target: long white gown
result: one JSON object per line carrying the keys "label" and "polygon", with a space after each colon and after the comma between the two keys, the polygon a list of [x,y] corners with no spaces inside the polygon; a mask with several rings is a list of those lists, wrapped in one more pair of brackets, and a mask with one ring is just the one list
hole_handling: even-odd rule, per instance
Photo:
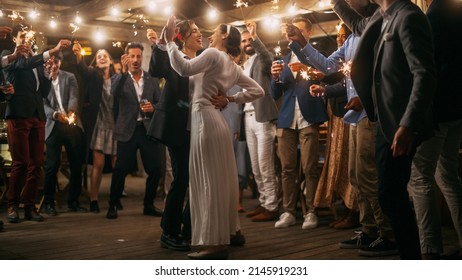
{"label": "long white gown", "polygon": [[262,88],[253,80],[242,73],[241,69],[234,63],[229,55],[214,48],[206,49],[202,54],[191,60],[186,60],[175,44],[171,42],[166,45],[172,67],[182,76],[194,76],[194,93],[192,101],[190,163],[189,171],[190,183],[190,200],[192,231],[191,245],[222,245],[229,244],[230,235],[240,229],[239,217],[237,212],[238,200],[238,178],[234,154],[228,126],[221,112],[213,106],[210,101],[211,95],[224,94],[236,83],[247,91],[238,93],[234,96],[237,103],[250,102],[264,95]]}

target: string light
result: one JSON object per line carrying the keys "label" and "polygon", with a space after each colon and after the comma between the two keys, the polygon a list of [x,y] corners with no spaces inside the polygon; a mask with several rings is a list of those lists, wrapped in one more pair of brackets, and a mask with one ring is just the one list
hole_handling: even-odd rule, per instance
{"label": "string light", "polygon": [[55,29],[57,26],[57,22],[53,19],[51,19],[49,23],[49,26],[53,29]]}
{"label": "string light", "polygon": [[83,20],[82,19],[79,15],[79,13],[77,10],[76,15],[74,21],[75,24],[81,24]]}
{"label": "string light", "polygon": [[152,0],[148,2],[147,7],[148,11],[152,12],[156,10],[157,6],[156,2],[153,0]]}
{"label": "string light", "polygon": [[40,12],[39,14],[35,8],[34,10],[29,13],[29,17],[33,20],[37,19],[40,14]]}
{"label": "string light", "polygon": [[166,6],[163,11],[164,15],[168,16],[171,15],[172,11],[172,7],[170,6]]}
{"label": "string light", "polygon": [[118,16],[120,13],[119,9],[115,6],[112,6],[111,11],[111,15],[114,16]]}
{"label": "string light", "polygon": [[104,33],[105,32],[103,32],[98,28],[97,28],[93,36],[93,37],[96,42],[100,42],[100,43],[104,41],[106,37]]}
{"label": "string light", "polygon": [[218,16],[218,12],[215,8],[211,8],[210,10],[209,8],[208,14],[208,18],[212,20],[216,19]]}

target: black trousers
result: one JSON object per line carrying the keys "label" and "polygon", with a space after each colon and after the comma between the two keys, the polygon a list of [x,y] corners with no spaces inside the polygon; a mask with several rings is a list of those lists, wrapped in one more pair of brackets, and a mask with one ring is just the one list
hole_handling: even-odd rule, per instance
{"label": "black trousers", "polygon": [[167,145],[171,161],[173,175],[173,179],[165,201],[164,213],[161,222],[161,226],[165,234],[174,235],[182,234],[187,239],[191,237],[191,222],[189,202],[185,205],[185,197],[189,184],[189,140],[188,144],[182,147],[173,145]]}
{"label": "black trousers", "polygon": [[415,153],[415,146],[412,154],[395,158],[392,154],[391,144],[387,142],[382,132],[381,128],[377,125],[376,144],[376,160],[379,184],[378,189],[378,199],[383,212],[386,215],[390,218],[391,225],[397,242],[401,259],[421,259],[420,245],[418,231],[415,214],[411,206],[410,199],[407,188],[410,177],[412,161]]}
{"label": "black trousers", "polygon": [[114,206],[121,198],[125,183],[125,177],[132,171],[136,161],[136,155],[138,148],[140,151],[141,157],[144,169],[148,176],[146,180],[144,202],[144,206],[148,206],[153,205],[161,173],[161,144],[150,139],[146,134],[146,130],[143,125],[137,125],[134,133],[132,137],[129,141],[125,142],[117,141],[117,157],[114,169],[113,170],[110,191],[109,205]]}
{"label": "black trousers", "polygon": [[57,175],[61,162],[61,155],[62,147],[64,147],[66,151],[70,169],[69,191],[68,198],[68,205],[78,201],[82,189],[82,172],[83,156],[84,152],[83,147],[83,132],[79,127],[62,123],[56,122],[52,131],[46,141],[45,177],[44,180],[44,199],[45,203],[54,205],[55,196],[55,192],[57,184]]}

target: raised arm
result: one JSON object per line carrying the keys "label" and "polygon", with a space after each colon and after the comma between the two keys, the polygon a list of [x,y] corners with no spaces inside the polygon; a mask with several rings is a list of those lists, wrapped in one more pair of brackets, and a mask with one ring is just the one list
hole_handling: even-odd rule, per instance
{"label": "raised arm", "polygon": [[334,3],[333,10],[339,17],[349,28],[356,35],[360,36],[364,30],[370,18],[365,18],[360,15],[353,9],[350,6],[345,0],[333,0],[333,5]]}

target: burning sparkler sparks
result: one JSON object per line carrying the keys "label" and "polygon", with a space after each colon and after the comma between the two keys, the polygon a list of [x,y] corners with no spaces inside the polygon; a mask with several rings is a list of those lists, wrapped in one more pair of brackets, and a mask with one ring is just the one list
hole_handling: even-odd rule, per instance
{"label": "burning sparkler sparks", "polygon": [[339,68],[339,72],[341,72],[347,77],[349,77],[351,72],[351,68],[352,62],[350,59],[350,61],[342,62],[342,66]]}
{"label": "burning sparkler sparks", "polygon": [[116,42],[112,42],[113,47],[117,48],[121,48],[123,50],[124,49],[122,43],[123,42],[118,41]]}
{"label": "burning sparkler sparks", "polygon": [[24,18],[24,17],[20,15],[20,13],[16,11],[12,11],[12,14],[7,16],[10,18],[11,18],[12,21],[19,20],[17,19],[23,20]]}
{"label": "burning sparkler sparks", "polygon": [[235,4],[233,5],[237,8],[248,7],[248,2],[242,2],[241,0],[237,0]]}
{"label": "burning sparkler sparks", "polygon": [[279,42],[278,40],[278,44],[275,48],[274,46],[274,51],[276,56],[281,56],[281,52],[282,52],[280,45],[279,47]]}
{"label": "burning sparkler sparks", "polygon": [[71,113],[67,118],[68,124],[71,125],[76,125],[75,120],[76,122],[75,113]]}
{"label": "burning sparkler sparks", "polygon": [[312,80],[310,79],[312,78],[310,74],[309,74],[311,67],[307,67],[309,68],[306,70],[300,70],[300,74],[302,78],[308,81],[308,80]]}

